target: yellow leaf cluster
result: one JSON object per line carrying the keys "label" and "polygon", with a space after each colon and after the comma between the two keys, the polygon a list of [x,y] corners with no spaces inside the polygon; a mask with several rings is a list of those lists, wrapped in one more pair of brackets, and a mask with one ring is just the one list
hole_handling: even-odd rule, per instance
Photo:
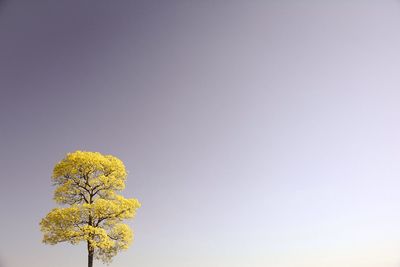
{"label": "yellow leaf cluster", "polygon": [[121,250],[128,248],[133,238],[133,234],[128,225],[122,223],[123,220],[133,218],[141,204],[137,199],[128,199],[116,193],[124,188],[127,175],[123,162],[114,156],[101,154],[96,152],[75,151],[77,152],[67,154],[65,158],[55,165],[52,178],[56,187],[54,194],[54,198],[57,203],[70,205],[66,207],[54,208],[41,220],[40,227],[44,235],[43,242],[47,244],[56,244],[60,242],[68,242],[75,244],[86,240],[89,249],[93,251],[98,259],[108,262]]}
{"label": "yellow leaf cluster", "polygon": [[75,151],[77,152],[67,154],[65,158],[57,164],[54,168],[52,177],[54,182],[58,186],[55,191],[54,198],[57,203],[64,204],[72,204],[84,201],[88,203],[91,202],[93,197],[100,197],[106,199],[111,199],[115,196],[115,191],[120,191],[124,189],[127,175],[123,162],[117,158],[111,155],[103,155],[97,152],[93,152]]}

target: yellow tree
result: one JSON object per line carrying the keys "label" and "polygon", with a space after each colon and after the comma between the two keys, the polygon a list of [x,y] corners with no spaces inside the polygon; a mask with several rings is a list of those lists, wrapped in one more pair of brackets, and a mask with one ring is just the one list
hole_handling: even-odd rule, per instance
{"label": "yellow tree", "polygon": [[40,223],[41,230],[44,234],[43,242],[47,244],[56,244],[62,242],[68,242],[75,244],[83,241],[87,243],[88,259],[88,267],[93,267],[93,258],[99,259],[108,264],[119,251],[128,248],[133,239],[133,234],[129,226],[123,223],[124,219],[134,218],[137,209],[141,206],[137,199],[128,199],[117,193],[125,188],[125,183],[127,175],[123,162],[114,156],[101,154],[97,152],[78,151],[67,154],[65,158],[55,165],[53,172],[52,179],[56,188],[54,194],[54,201],[65,206],[52,209]]}

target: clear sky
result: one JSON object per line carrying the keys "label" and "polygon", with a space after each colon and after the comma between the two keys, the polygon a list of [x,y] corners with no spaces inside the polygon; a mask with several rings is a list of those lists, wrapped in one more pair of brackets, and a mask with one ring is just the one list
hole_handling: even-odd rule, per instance
{"label": "clear sky", "polygon": [[38,222],[54,206],[50,176],[54,165],[68,152],[86,150],[115,155],[124,161],[129,172],[125,196],[138,198],[143,204],[132,224],[135,232],[135,242],[129,250],[118,255],[111,266],[118,267],[399,267],[400,258],[400,2],[395,0],[281,1],[158,1],[62,0],[56,1],[2,0],[0,6],[0,257],[3,267],[39,266],[44,267],[87,266],[85,246],[62,245],[50,246],[42,245]]}

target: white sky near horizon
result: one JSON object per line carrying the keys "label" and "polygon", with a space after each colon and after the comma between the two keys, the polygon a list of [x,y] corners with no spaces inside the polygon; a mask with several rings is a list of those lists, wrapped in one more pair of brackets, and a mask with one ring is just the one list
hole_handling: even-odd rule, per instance
{"label": "white sky near horizon", "polygon": [[400,260],[400,1],[131,1],[39,1],[9,0],[0,3],[0,167],[2,171],[0,191],[0,267],[36,266],[47,267],[87,266],[85,247],[66,244],[51,246],[42,245],[38,222],[56,204],[52,201],[51,170],[67,151],[86,150],[115,155],[125,162],[129,175],[125,196],[138,198],[143,204],[132,224],[136,239],[129,250],[118,255],[110,266],[117,267],[266,267],[399,267]]}

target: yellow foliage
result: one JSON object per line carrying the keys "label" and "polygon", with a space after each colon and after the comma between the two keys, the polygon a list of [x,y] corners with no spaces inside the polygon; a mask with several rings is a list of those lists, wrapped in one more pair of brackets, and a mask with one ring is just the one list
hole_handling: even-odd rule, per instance
{"label": "yellow foliage", "polygon": [[40,223],[41,229],[44,235],[43,242],[47,244],[56,244],[60,242],[68,242],[75,244],[85,240],[89,248],[98,259],[108,262],[121,250],[127,249],[132,241],[134,235],[128,225],[122,223],[123,220],[133,218],[141,204],[137,199],[127,199],[116,193],[124,188],[127,175],[123,162],[114,156],[101,154],[97,152],[77,151],[69,154],[54,167],[52,178],[56,187],[54,194],[54,199],[57,203],[70,205],[67,207],[53,208]]}

